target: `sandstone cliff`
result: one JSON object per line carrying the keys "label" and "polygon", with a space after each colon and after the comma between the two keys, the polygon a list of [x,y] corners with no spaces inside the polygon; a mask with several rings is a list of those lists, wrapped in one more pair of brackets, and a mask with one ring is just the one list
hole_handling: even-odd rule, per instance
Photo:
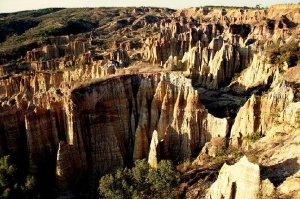
{"label": "sandstone cliff", "polygon": [[222,167],[219,174],[217,181],[211,186],[205,198],[218,199],[226,198],[253,199],[259,199],[260,181],[260,171],[259,166],[248,161],[246,157],[243,157],[239,162],[234,165],[230,166],[225,163]]}
{"label": "sandstone cliff", "polygon": [[[7,140],[5,145],[1,145],[1,152],[14,151],[17,147],[17,141],[22,133],[26,135],[29,158],[29,164],[31,172],[46,172],[40,167],[45,164],[40,160],[47,160],[50,165],[56,165],[57,182],[62,189],[72,183],[75,175],[79,175],[88,168],[95,169],[103,174],[113,170],[121,165],[127,165],[134,159],[147,158],[150,150],[149,162],[152,158],[165,157],[181,162],[197,155],[203,145],[213,137],[227,135],[229,129],[227,120],[218,119],[209,114],[200,101],[198,93],[193,88],[190,81],[184,77],[171,74],[139,75],[123,76],[109,79],[99,83],[94,83],[87,87],[80,87],[70,92],[66,86],[59,89],[49,88],[51,78],[51,74],[47,74],[47,78],[41,73],[43,79],[27,81],[34,81],[30,85],[28,90],[18,88],[13,92],[20,92],[15,97],[14,104],[2,103],[1,108],[8,111],[1,111],[1,118],[12,116],[9,120],[1,119],[2,132],[3,140]],[[163,149],[156,151],[155,139],[163,144]],[[158,130],[156,134],[152,135],[153,130]],[[39,77],[34,75],[34,79]],[[6,95],[10,97],[15,95]]]}
{"label": "sandstone cliff", "polygon": [[[229,41],[226,34],[226,39],[220,35],[222,33],[223,27],[218,24],[209,24],[203,25],[199,24],[192,26],[184,23],[180,23],[173,21],[172,23],[163,25],[161,35],[146,40],[143,48],[145,60],[155,64],[163,64],[166,69],[173,70],[179,70],[188,71],[193,78],[194,81],[201,85],[212,89],[216,89],[229,82],[234,75],[236,73],[242,70],[250,62],[251,52],[247,50],[248,48],[236,46],[233,39],[232,33],[229,33]],[[234,34],[241,34],[241,32],[237,32]]]}
{"label": "sandstone cliff", "polygon": [[243,71],[240,76],[229,85],[227,89],[232,90],[237,93],[242,93],[253,90],[254,89],[265,88],[272,84],[279,72],[279,66],[277,65],[268,63],[267,59],[264,55],[260,54],[254,54],[253,57],[252,61],[250,66]]}
{"label": "sandstone cliff", "polygon": [[[296,143],[299,138],[298,133],[299,118],[298,114],[299,110],[299,103],[295,97],[297,95],[297,91],[293,89],[294,82],[293,78],[288,83],[286,80],[289,73],[286,73],[280,82],[268,93],[261,96],[257,96],[253,95],[238,112],[230,133],[231,139],[230,146],[237,146],[254,161],[259,163],[260,167],[260,177],[262,181],[258,193],[261,198],[276,197],[282,197],[299,198],[299,191],[292,186],[292,183],[298,183],[297,179],[299,164],[299,155],[293,151],[297,150],[298,146],[291,143]],[[232,186],[230,185],[223,189],[230,192]],[[295,68],[287,71],[293,71],[298,70]],[[259,136],[254,139],[253,135]]]}
{"label": "sandstone cliff", "polygon": [[148,159],[149,165],[153,168],[157,168],[157,165],[159,161],[159,156],[158,158],[159,150],[159,143],[158,138],[157,131],[155,130],[152,135],[152,139],[151,141],[149,155]]}
{"label": "sandstone cliff", "polygon": [[284,81],[279,84],[269,93],[261,97],[253,95],[244,105],[239,111],[237,115],[234,123],[231,130],[231,136],[233,144],[241,144],[243,137],[257,133],[261,135],[265,135],[272,126],[274,122],[278,122],[282,112],[286,109],[288,105],[292,103],[294,98],[293,89],[287,85],[288,84]]}

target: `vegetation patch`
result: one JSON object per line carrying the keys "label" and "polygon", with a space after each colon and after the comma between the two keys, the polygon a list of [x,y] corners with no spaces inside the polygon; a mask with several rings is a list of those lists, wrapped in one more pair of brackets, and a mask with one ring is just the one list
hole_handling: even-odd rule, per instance
{"label": "vegetation patch", "polygon": [[218,164],[225,162],[225,159],[227,159],[227,152],[225,147],[223,146],[218,146],[216,150],[215,158],[215,162]]}
{"label": "vegetation patch", "polygon": [[270,56],[270,63],[273,64],[279,64],[281,65],[285,63],[285,61],[288,65],[289,66],[296,66],[299,59],[300,54],[299,47],[297,42],[292,42],[281,46],[280,47],[278,43],[273,45],[269,47]]}
{"label": "vegetation patch", "polygon": [[151,168],[148,163],[145,159],[135,161],[135,166],[131,169],[126,168],[124,169],[118,169],[115,173],[106,175],[101,178],[99,186],[100,195],[113,199],[132,198],[177,198],[171,190],[180,183],[180,174],[175,169],[175,168],[170,160],[163,160],[159,162],[157,169]]}
{"label": "vegetation patch", "polygon": [[29,175],[25,177],[22,176],[18,171],[18,170],[15,165],[12,164],[10,156],[4,156],[0,158],[0,198],[39,198],[39,194],[36,190],[37,183],[35,178],[33,175]]}
{"label": "vegetation patch", "polygon": [[261,136],[260,132],[255,132],[251,134],[244,137],[244,139],[248,141],[253,143],[257,141],[261,138]]}

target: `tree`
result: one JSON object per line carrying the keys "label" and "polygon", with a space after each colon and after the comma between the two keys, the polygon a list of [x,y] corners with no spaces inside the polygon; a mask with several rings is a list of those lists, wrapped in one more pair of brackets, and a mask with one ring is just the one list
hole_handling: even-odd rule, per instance
{"label": "tree", "polygon": [[153,186],[154,189],[161,198],[167,198],[171,196],[172,196],[172,188],[173,188],[179,184],[180,180],[180,176],[179,172],[176,171],[174,166],[172,162],[169,160],[161,160],[158,165],[157,170],[151,170],[149,174],[149,181]]}
{"label": "tree", "polygon": [[127,169],[122,170],[118,169],[115,174],[110,174],[103,176],[100,180],[100,184],[99,188],[100,190],[100,194],[105,195],[106,198],[117,199],[130,199],[132,194],[131,195],[132,191],[130,184],[131,178],[132,178],[131,173],[131,171]]}
{"label": "tree", "polygon": [[35,176],[29,175],[25,179],[21,177],[23,176],[19,174],[17,169],[16,166],[11,163],[11,159],[9,155],[7,156],[3,156],[0,160],[0,198],[29,198],[33,199],[34,198],[38,198],[39,196],[36,189],[36,181],[34,177]]}
{"label": "tree", "polygon": [[37,183],[36,178],[32,175],[28,175],[26,178],[25,184],[22,186],[21,187],[23,194],[24,198],[32,199],[33,198],[39,198],[39,194],[37,192]]}
{"label": "tree", "polygon": [[10,160],[10,156],[5,156],[1,158],[0,159],[0,190],[1,198],[13,198],[17,191],[19,191],[18,189],[18,185],[14,177],[16,173],[16,169],[15,166],[11,165]]}
{"label": "tree", "polygon": [[139,160],[135,161],[135,166],[131,169],[126,168],[122,170],[120,169],[115,172],[116,173],[106,175],[101,178],[99,187],[100,191],[100,194],[104,195],[107,198],[173,198],[172,189],[177,186],[180,180],[180,174],[175,169],[175,168],[170,160],[162,160],[158,165],[157,169],[151,168],[146,160]]}
{"label": "tree", "polygon": [[137,197],[144,195],[148,195],[150,190],[148,180],[149,169],[150,169],[148,162],[144,159],[142,160],[136,160],[135,163],[135,167],[132,168],[132,172],[133,188],[133,194],[136,198]]}

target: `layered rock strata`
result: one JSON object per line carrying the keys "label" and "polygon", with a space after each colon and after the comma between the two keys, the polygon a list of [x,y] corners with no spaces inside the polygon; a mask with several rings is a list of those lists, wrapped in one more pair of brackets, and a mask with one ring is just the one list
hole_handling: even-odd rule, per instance
{"label": "layered rock strata", "polygon": [[88,48],[90,45],[90,41],[86,40],[82,40],[78,39],[74,36],[60,36],[52,38],[51,37],[49,45],[44,45],[43,47],[36,49],[31,50],[33,51],[28,51],[25,57],[25,60],[29,62],[35,61],[55,59],[61,57],[73,56],[74,55],[76,57],[85,53],[88,52]]}
{"label": "layered rock strata", "polygon": [[[184,161],[198,154],[204,144],[214,137],[227,135],[229,130],[229,122],[225,119],[218,119],[209,114],[199,100],[198,92],[193,89],[191,82],[183,76],[170,74],[158,74],[145,76],[141,75],[122,76],[109,79],[99,83],[93,83],[87,87],[80,87],[70,92],[68,87],[60,87],[60,89],[48,88],[51,77],[49,73],[46,81],[36,80],[33,85],[29,80],[25,89],[17,87],[15,92],[19,92],[19,95],[8,95],[13,101],[2,101],[0,125],[3,131],[1,135],[5,144],[1,145],[1,153],[14,152],[18,146],[17,141],[22,134],[27,139],[27,143],[30,171],[35,172],[46,172],[42,168],[45,162],[52,166],[56,165],[57,182],[67,188],[74,180],[73,176],[81,175],[86,169],[94,169],[103,174],[121,166],[130,164],[135,159],[149,158],[149,162],[154,162],[152,166],[161,158],[169,158],[179,162]],[[154,130],[158,131],[152,135]]]}
{"label": "layered rock strata", "polygon": [[[126,66],[130,59],[127,51],[131,50],[138,55],[143,54],[143,60],[170,70],[179,70],[190,76],[194,84],[211,89],[217,89],[229,83],[234,75],[239,72],[252,62],[242,75],[228,88],[239,93],[272,84],[276,85],[280,81],[279,66],[268,64],[267,55],[260,51],[281,40],[281,44],[288,41],[299,42],[291,34],[297,31],[299,21],[299,6],[278,5],[266,10],[223,9],[199,8],[177,11],[172,18],[162,17],[147,18],[129,19],[125,22],[134,26],[119,29],[120,34],[130,30],[136,31],[142,27],[161,31],[158,35],[145,38],[143,49],[134,49],[129,41],[116,41],[109,52],[104,52],[102,47],[91,46],[92,38],[82,39],[72,36],[51,37],[47,44],[27,52],[26,56],[18,61],[18,65],[8,64],[0,67],[0,155],[13,154],[22,154],[18,157],[26,157],[30,171],[40,173],[42,177],[55,176],[56,185],[62,192],[72,186],[77,177],[90,170],[105,174],[122,166],[131,165],[134,159],[148,158],[149,163],[154,169],[161,158],[171,159],[177,164],[197,156],[200,151],[209,156],[215,157],[219,147],[227,148],[226,137],[231,137],[231,145],[244,146],[244,138],[254,133],[265,137],[258,142],[266,145],[252,144],[258,152],[264,151],[262,157],[270,157],[269,160],[259,159],[263,164],[262,175],[265,180],[261,183],[268,196],[274,192],[274,185],[281,195],[300,196],[294,183],[299,183],[299,158],[293,150],[299,141],[298,131],[299,123],[299,103],[294,103],[296,90],[284,81],[275,86],[271,92],[262,96],[253,95],[240,110],[231,129],[230,120],[217,118],[209,114],[199,99],[199,93],[193,89],[191,81],[181,75],[167,74],[150,74],[117,76],[109,79],[106,75],[118,73],[117,66]],[[212,187],[208,196],[212,198],[257,198],[259,179],[256,166],[243,159],[234,166],[223,165],[218,181]],[[283,147],[282,140],[273,138],[288,132],[292,133],[282,139],[289,144]],[[132,14],[147,12],[152,9],[133,9]],[[14,75],[14,71],[29,71],[21,75]],[[248,168],[254,175],[250,177],[243,167]],[[235,175],[236,169],[244,175],[240,178]],[[251,187],[246,194],[244,186]],[[137,60],[142,61],[142,57],[136,56]],[[279,155],[284,151],[285,157]],[[117,24],[123,22],[118,19]],[[100,77],[107,77],[105,81]]]}

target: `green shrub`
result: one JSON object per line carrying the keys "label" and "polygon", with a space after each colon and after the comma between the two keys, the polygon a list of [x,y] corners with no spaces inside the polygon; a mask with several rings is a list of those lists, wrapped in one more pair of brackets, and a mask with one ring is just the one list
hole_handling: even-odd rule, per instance
{"label": "green shrub", "polygon": [[298,54],[299,48],[297,42],[289,43],[279,47],[279,42],[277,42],[277,43],[268,47],[268,49],[270,52],[269,59],[270,57],[270,63],[273,64],[278,64],[282,65],[285,61],[289,66],[293,66],[297,65],[298,59],[299,61]]}
{"label": "green shrub", "polygon": [[152,169],[149,174],[148,176],[149,182],[152,186],[152,187],[156,194],[160,198],[167,198],[167,197],[172,195],[172,188],[179,184],[180,179],[180,175],[175,169],[171,161],[167,160],[163,160],[159,162],[158,167],[157,169]]}
{"label": "green shrub", "polygon": [[259,157],[257,155],[253,154],[248,154],[250,155],[247,155],[248,160],[253,163],[255,164],[259,164]]}
{"label": "green shrub", "polygon": [[287,134],[284,132],[277,132],[276,131],[275,136],[283,136]]}
{"label": "green shrub", "polygon": [[224,161],[223,157],[221,156],[216,156],[215,161],[217,163],[223,163]]}
{"label": "green shrub", "polygon": [[226,148],[221,146],[218,146],[216,152],[216,156],[222,156],[226,154]]}
{"label": "green shrub", "polygon": [[253,133],[249,135],[245,136],[245,138],[244,139],[249,141],[253,143],[257,141],[261,138],[261,134],[258,132],[254,132],[256,133]]}
{"label": "green shrub", "polygon": [[35,177],[31,175],[28,175],[26,179],[22,179],[22,177],[18,172],[16,166],[11,163],[11,159],[10,156],[5,156],[1,158],[0,159],[0,198],[38,198],[39,193],[38,195],[36,188],[37,183]]}
{"label": "green shrub", "polygon": [[131,169],[126,168],[117,170],[115,173],[106,175],[101,178],[99,186],[100,194],[103,195],[107,198],[115,198],[113,199],[122,198],[143,198],[147,197],[154,198],[170,198],[174,197],[172,194],[172,189],[177,186],[180,180],[180,174],[175,169],[171,161],[167,160],[162,160],[158,165],[157,169],[151,168],[146,160],[138,160],[134,162],[136,166]]}
{"label": "green shrub", "polygon": [[136,160],[135,163],[135,167],[132,168],[132,178],[135,185],[135,191],[134,195],[145,195],[149,194],[149,190],[150,191],[148,183],[146,183],[148,179],[149,170],[150,168],[148,162],[144,160]]}
{"label": "green shrub", "polygon": [[218,146],[216,150],[215,158],[215,162],[217,163],[221,163],[224,162],[225,158],[226,160],[226,148],[222,146]]}
{"label": "green shrub", "polygon": [[116,31],[120,29],[125,27],[125,25],[120,23],[115,23],[111,28],[112,31]]}
{"label": "green shrub", "polygon": [[130,186],[130,182],[132,178],[131,170],[126,169],[122,170],[120,169],[114,174],[109,174],[102,177],[100,181],[100,185],[99,188],[102,194],[104,194],[106,198],[119,199],[127,198],[131,198],[132,192],[132,190]]}
{"label": "green shrub", "polygon": [[242,149],[234,148],[232,150],[232,157],[236,160],[242,156],[243,154],[244,153],[240,150]]}
{"label": "green shrub", "polygon": [[103,17],[99,22],[99,26],[105,25],[111,21],[111,18],[109,17]]}

